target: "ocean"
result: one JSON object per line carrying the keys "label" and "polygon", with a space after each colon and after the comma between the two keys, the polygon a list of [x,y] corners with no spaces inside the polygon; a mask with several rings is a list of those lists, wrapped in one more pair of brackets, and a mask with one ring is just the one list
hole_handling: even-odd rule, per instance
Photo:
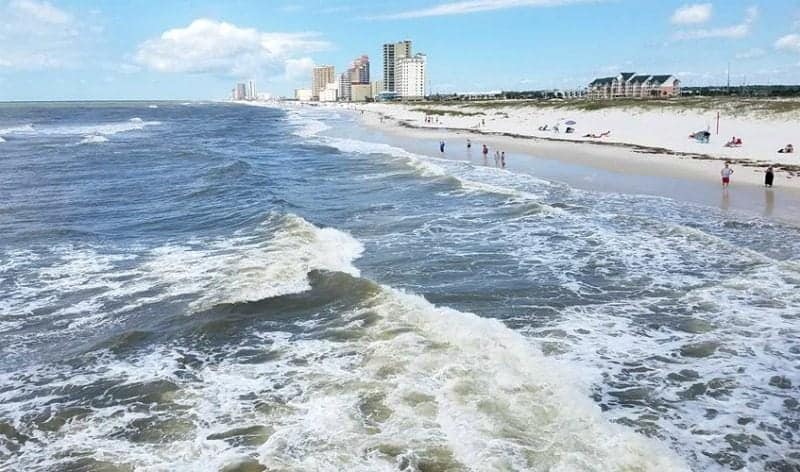
{"label": "ocean", "polygon": [[444,157],[402,150],[361,126],[353,112],[312,107],[277,108],[194,102],[0,104],[0,469],[18,471],[655,471],[800,470],[800,234],[793,224],[663,197],[594,191],[495,166],[451,143]]}

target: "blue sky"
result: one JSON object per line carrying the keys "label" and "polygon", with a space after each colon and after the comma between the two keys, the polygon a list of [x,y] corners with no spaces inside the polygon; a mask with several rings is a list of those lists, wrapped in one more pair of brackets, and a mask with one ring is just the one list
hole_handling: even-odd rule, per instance
{"label": "blue sky", "polygon": [[688,85],[724,84],[728,61],[733,83],[800,83],[800,0],[727,0],[692,2],[665,0],[499,0],[435,1],[425,0],[289,1],[283,0],[177,1],[0,0],[0,100],[163,99],[210,99],[226,97],[234,82],[255,77],[260,91],[289,96],[294,88],[308,87],[313,64],[332,64],[340,71],[356,56],[367,53],[372,59],[373,80],[380,78],[382,42],[413,39],[415,51],[428,54],[428,74],[433,92],[511,90],[579,87],[595,76],[613,75],[622,70],[646,73],[674,73]]}

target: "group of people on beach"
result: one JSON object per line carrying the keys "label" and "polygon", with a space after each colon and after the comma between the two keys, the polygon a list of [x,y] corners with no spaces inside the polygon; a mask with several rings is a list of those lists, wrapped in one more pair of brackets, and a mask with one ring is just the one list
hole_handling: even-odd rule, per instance
{"label": "group of people on beach", "polygon": [[[495,159],[495,166],[502,168],[506,167],[505,151],[495,150],[494,161]],[[482,144],[481,151],[485,163],[488,163],[489,148],[486,144]],[[446,147],[446,143],[444,139],[439,140],[439,149],[440,153],[444,154]],[[466,141],[466,145],[468,152],[471,151],[472,145],[471,139],[467,138]]]}
{"label": "group of people on beach", "polygon": [[[734,169],[730,166],[730,162],[725,162],[724,166],[720,172],[721,177],[722,181],[722,186],[723,190],[727,190],[730,184],[731,177],[734,173]],[[774,167],[770,165],[767,168],[765,172],[764,183],[765,187],[772,188],[774,183]]]}

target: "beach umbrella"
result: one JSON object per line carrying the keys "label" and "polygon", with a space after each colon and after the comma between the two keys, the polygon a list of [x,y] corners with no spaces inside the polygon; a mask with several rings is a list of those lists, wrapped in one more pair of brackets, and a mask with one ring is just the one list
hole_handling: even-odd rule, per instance
{"label": "beach umbrella", "polygon": [[576,125],[576,122],[572,120],[570,120],[565,122],[566,125],[571,126]]}

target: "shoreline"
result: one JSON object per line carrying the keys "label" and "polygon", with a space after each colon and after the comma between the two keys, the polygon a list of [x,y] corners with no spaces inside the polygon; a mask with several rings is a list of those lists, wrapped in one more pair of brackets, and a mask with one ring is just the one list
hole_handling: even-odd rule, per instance
{"label": "shoreline", "polygon": [[[512,103],[442,104],[425,103],[414,104],[380,103],[321,104],[317,106],[360,110],[365,124],[390,132],[399,128],[415,131],[462,135],[477,139],[505,138],[527,144],[526,148],[533,154],[546,151],[554,158],[625,173],[627,165],[637,168],[642,161],[658,168],[658,174],[651,171],[647,175],[664,175],[720,182],[719,172],[726,160],[739,170],[733,180],[734,184],[746,183],[763,186],[765,169],[771,165],[775,168],[776,186],[800,193],[800,153],[784,154],[776,152],[779,147],[800,140],[795,115],[732,114],[728,110],[722,114],[721,124],[709,143],[700,143],[688,138],[689,131],[710,128],[717,114],[706,110],[689,109],[681,110],[622,107],[597,111],[529,106],[516,106]],[[564,125],[566,117],[572,119],[574,134],[552,133],[552,127],[545,131],[539,125]],[[723,146],[721,136],[744,136],[744,145],[735,147]],[[601,131],[607,136],[599,139],[587,138],[588,133],[595,135]],[[579,153],[585,157],[582,161],[564,154]],[[603,162],[612,157],[613,165]],[[635,172],[648,172],[640,168]]]}
{"label": "shoreline", "polygon": [[[658,150],[646,146],[607,142],[582,141],[523,135],[511,132],[466,129],[449,126],[420,126],[399,116],[383,114],[385,108],[397,107],[398,113],[403,111],[402,105],[368,104],[338,104],[288,105],[290,108],[314,107],[351,113],[363,132],[361,138],[393,145],[407,151],[431,157],[470,162],[477,165],[488,165],[480,160],[480,146],[486,143],[490,148],[490,162],[495,150],[505,150],[507,158],[507,171],[525,173],[585,190],[664,197],[693,204],[717,207],[724,211],[741,212],[751,216],[759,216],[800,227],[800,177],[794,178],[784,172],[776,172],[775,187],[766,189],[763,184],[764,174],[760,167],[733,166],[736,171],[729,192],[722,192],[720,172],[724,158],[711,156],[707,159],[692,159],[678,155],[653,152],[637,152],[637,149]],[[447,141],[447,150],[443,155],[438,148],[439,139]],[[467,138],[473,142],[472,152],[466,149]]]}
{"label": "shoreline", "polygon": [[[724,210],[741,211],[754,216],[761,216],[800,227],[800,179],[776,170],[776,185],[768,189],[763,184],[764,174],[761,167],[732,164],[737,171],[728,192],[722,192],[719,173],[725,159],[711,156],[707,159],[692,159],[678,155],[653,152],[638,152],[637,149],[652,149],[645,146],[603,142],[590,142],[445,127],[435,128],[418,126],[358,105],[355,110],[359,122],[367,129],[383,133],[402,148],[434,157],[443,157],[434,151],[439,140],[444,139],[448,144],[448,150],[461,148],[468,137],[472,141],[475,157],[480,153],[480,145],[485,143],[491,148],[490,157],[498,147],[508,155],[508,170],[524,172],[572,185],[582,189],[666,197],[691,203],[719,207]],[[459,155],[449,151],[445,157],[470,161],[469,155]]]}
{"label": "shoreline", "polygon": [[[506,131],[495,131],[443,126],[419,126],[408,120],[369,109],[368,106],[356,106],[355,110],[364,111],[361,121],[366,125],[384,132],[411,137],[459,137],[489,141],[498,144],[503,144],[505,148],[522,150],[528,154],[616,172],[682,178],[720,183],[719,172],[725,162],[749,171],[736,173],[731,187],[743,184],[763,188],[764,171],[771,164],[751,159],[726,157],[677,150],[634,143],[550,137],[527,135]],[[776,182],[774,188],[788,191],[800,198],[800,168],[800,164],[772,164],[775,170]],[[640,165],[646,160],[647,165],[652,167],[650,173]],[[377,119],[370,117],[367,113],[377,114]],[[380,117],[390,122],[380,123]],[[547,151],[547,156],[538,154]],[[622,168],[618,164],[626,164]],[[391,126],[391,121],[397,125]]]}

